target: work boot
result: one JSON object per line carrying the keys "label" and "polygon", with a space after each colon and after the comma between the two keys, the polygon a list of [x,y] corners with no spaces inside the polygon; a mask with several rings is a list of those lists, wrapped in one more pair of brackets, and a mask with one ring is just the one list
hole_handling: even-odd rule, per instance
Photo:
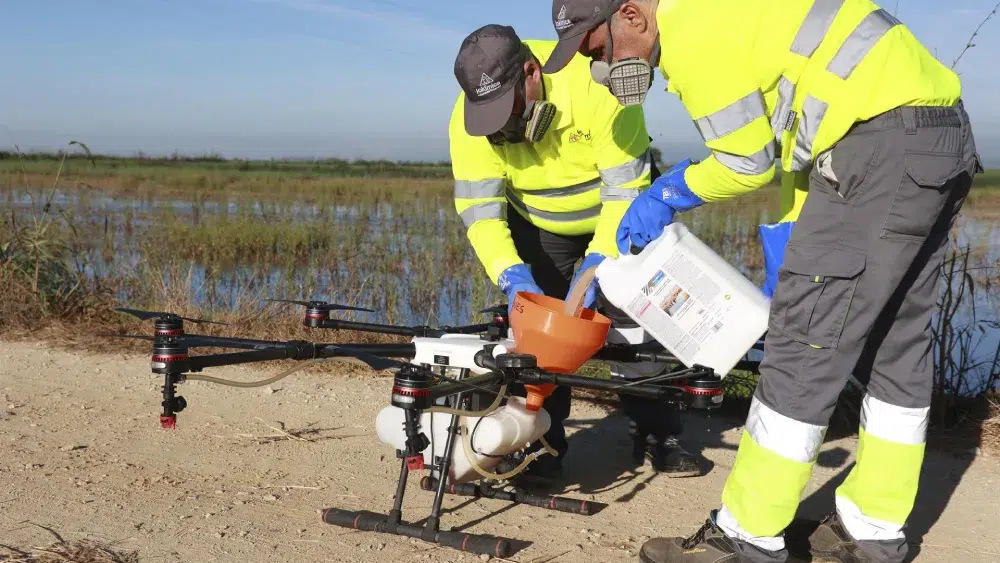
{"label": "work boot", "polygon": [[836,512],[821,520],[817,528],[808,536],[808,543],[789,541],[788,546],[789,551],[795,558],[814,563],[876,563],[880,560],[873,557],[864,551],[850,536]]}
{"label": "work boot", "polygon": [[651,436],[647,441],[651,444],[646,451],[646,455],[655,471],[662,473],[669,477],[687,477],[698,476],[702,473],[695,456],[686,451],[678,442],[677,438],[672,436],[660,440]]}
{"label": "work boot", "polygon": [[[510,478],[511,483],[515,481],[518,485],[532,483],[536,484],[549,485],[559,480],[562,476],[562,458],[553,456],[546,453],[534,460],[520,473]],[[507,455],[497,466],[494,472],[498,474],[503,474],[512,471],[521,464],[526,456],[525,452]]]}
{"label": "work boot", "polygon": [[777,553],[765,551],[750,544],[727,536],[714,522],[716,513],[714,510],[701,528],[690,537],[653,538],[643,544],[639,552],[640,560],[646,563],[784,563],[788,554],[782,552]]}
{"label": "work boot", "polygon": [[639,428],[635,421],[629,421],[629,433],[633,439],[632,461],[634,465],[641,467],[648,460],[655,471],[662,473],[669,477],[684,477],[699,476],[701,472],[697,459],[682,447],[675,436],[668,436],[662,437]]}
{"label": "work boot", "polygon": [[545,485],[549,485],[554,483],[561,479],[563,472],[562,461],[562,457],[555,457],[549,454],[545,454],[533,461],[524,471],[521,475],[521,480],[525,482]]}

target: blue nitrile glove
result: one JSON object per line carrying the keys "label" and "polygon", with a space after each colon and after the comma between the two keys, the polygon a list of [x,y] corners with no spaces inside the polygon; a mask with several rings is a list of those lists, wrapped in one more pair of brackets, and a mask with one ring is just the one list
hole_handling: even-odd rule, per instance
{"label": "blue nitrile glove", "polygon": [[648,189],[637,197],[629,207],[619,225],[617,233],[617,243],[620,254],[628,254],[632,245],[641,249],[661,235],[665,227],[673,222],[675,213],[691,210],[705,203],[702,199],[689,190],[684,177],[685,171],[691,164],[691,160],[687,159],[675,165],[655,180]]}
{"label": "blue nitrile glove", "polygon": [[758,225],[763,251],[765,271],[765,281],[762,287],[762,291],[767,297],[772,298],[778,283],[778,272],[783,262],[786,246],[791,236],[795,221]]}
{"label": "blue nitrile glove", "polygon": [[[568,299],[583,272],[602,263],[605,258],[604,255],[597,253],[591,253],[586,255],[581,265],[574,276],[567,294]],[[596,275],[591,281],[585,293],[582,305],[584,308],[593,309],[596,304],[597,298],[598,281]]]}
{"label": "blue nitrile glove", "polygon": [[510,314],[517,292],[525,292],[543,295],[544,293],[534,280],[527,265],[522,263],[510,267],[502,272],[498,278],[498,288],[507,295],[508,301],[508,314]]}

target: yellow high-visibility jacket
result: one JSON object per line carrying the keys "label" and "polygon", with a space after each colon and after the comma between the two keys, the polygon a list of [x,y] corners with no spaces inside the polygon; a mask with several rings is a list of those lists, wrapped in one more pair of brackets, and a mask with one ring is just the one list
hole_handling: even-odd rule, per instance
{"label": "yellow high-visibility jacket", "polygon": [[[495,147],[484,137],[472,137],[465,132],[463,107],[464,95],[460,93],[454,105],[449,128],[451,162],[455,183],[455,207],[465,224],[472,247],[494,284],[506,268],[523,262],[516,251],[506,220],[511,208],[544,231],[566,235],[595,234],[587,251],[617,258],[616,234],[619,223],[632,200],[650,185],[651,156],[644,115],[641,107],[623,108],[605,87],[594,82],[589,71],[589,60],[578,54],[559,74],[543,75],[545,98],[557,106],[557,113],[548,132],[539,143],[526,142]],[[525,40],[526,44],[542,65],[556,45],[555,41]]]}
{"label": "yellow high-visibility jacket", "polygon": [[668,83],[667,91],[678,95],[713,155],[688,169],[684,175],[690,189],[706,201],[735,197],[758,188],[773,180],[776,158],[782,166],[782,221],[795,220],[808,188],[807,174],[818,156],[838,142],[855,122],[867,120],[889,110],[908,105],[954,105],[962,95],[958,76],[939,61],[893,16],[869,0],[713,0],[660,0],[657,10],[662,55],[659,66]]}

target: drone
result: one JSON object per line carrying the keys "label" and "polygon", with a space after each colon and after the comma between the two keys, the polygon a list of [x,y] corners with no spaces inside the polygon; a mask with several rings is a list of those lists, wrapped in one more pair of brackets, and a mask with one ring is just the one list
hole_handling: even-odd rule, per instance
{"label": "drone", "polygon": [[[380,440],[395,447],[400,466],[393,505],[387,514],[332,508],[323,509],[322,522],[346,528],[409,537],[466,552],[502,558],[512,555],[514,539],[444,530],[441,526],[441,508],[445,494],[494,499],[587,516],[602,510],[602,503],[533,493],[517,485],[513,478],[538,456],[555,453],[541,438],[548,428],[547,412],[525,410],[523,400],[505,392],[511,384],[563,386],[600,391],[613,391],[681,404],[685,408],[711,410],[720,407],[723,399],[722,378],[710,368],[697,365],[686,367],[669,352],[642,344],[605,344],[590,360],[622,363],[663,362],[673,367],[664,373],[624,383],[582,375],[549,372],[539,367],[535,356],[516,352],[506,304],[478,311],[489,316],[486,322],[461,326],[406,326],[352,321],[331,317],[333,311],[376,312],[370,309],[313,301],[267,299],[305,307],[303,325],[311,329],[346,330],[410,337],[409,343],[323,343],[301,340],[278,341],[223,337],[188,333],[184,324],[226,324],[171,314],[116,307],[116,311],[153,322],[153,335],[105,335],[152,341],[151,372],[163,377],[160,423],[164,430],[177,428],[177,415],[189,406],[175,386],[186,381],[199,381],[246,388],[268,385],[313,363],[333,359],[359,361],[376,371],[394,371],[387,405],[380,413],[376,424]],[[202,375],[207,368],[290,359],[301,362],[291,369],[258,382],[238,382]],[[420,481],[421,490],[435,492],[431,513],[420,526],[402,519],[403,501],[410,473],[428,471]],[[510,439],[494,452],[478,451],[472,443],[475,434],[491,424],[516,428],[519,439]],[[540,439],[545,447],[527,456],[511,471],[492,473],[502,458]],[[190,353],[195,348],[235,349],[240,351],[197,355]],[[755,372],[760,363],[746,359],[735,368]],[[525,427],[530,431],[530,439],[525,439]]]}

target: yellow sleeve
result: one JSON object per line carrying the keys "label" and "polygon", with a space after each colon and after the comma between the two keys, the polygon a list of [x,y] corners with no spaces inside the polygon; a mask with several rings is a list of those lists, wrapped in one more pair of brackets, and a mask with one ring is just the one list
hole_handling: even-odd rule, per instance
{"label": "yellow sleeve", "polygon": [[774,178],[777,145],[767,112],[765,100],[758,84],[754,80],[755,73],[745,71],[752,62],[732,53],[742,50],[734,48],[705,49],[690,57],[675,57],[669,64],[668,91],[676,93],[692,118],[706,145],[712,152],[709,157],[686,170],[685,179],[691,191],[706,201],[725,199],[745,194],[768,184]]}
{"label": "yellow sleeve", "polygon": [[651,151],[642,106],[624,107],[602,86],[588,79],[591,97],[594,101],[591,122],[591,142],[602,181],[601,192],[602,209],[593,238],[586,253],[598,253],[610,258],[616,258],[618,254],[616,235],[621,220],[633,200],[643,191],[649,188],[651,180]]}
{"label": "yellow sleeve", "polygon": [[505,196],[506,177],[505,166],[497,150],[483,137],[474,137],[467,134],[464,125],[463,98],[461,94],[452,112],[449,128],[450,155],[454,180],[454,195],[455,207],[467,230],[467,236],[476,254],[491,280],[496,283],[500,274],[509,267],[523,262],[516,251],[507,222],[507,202]]}

